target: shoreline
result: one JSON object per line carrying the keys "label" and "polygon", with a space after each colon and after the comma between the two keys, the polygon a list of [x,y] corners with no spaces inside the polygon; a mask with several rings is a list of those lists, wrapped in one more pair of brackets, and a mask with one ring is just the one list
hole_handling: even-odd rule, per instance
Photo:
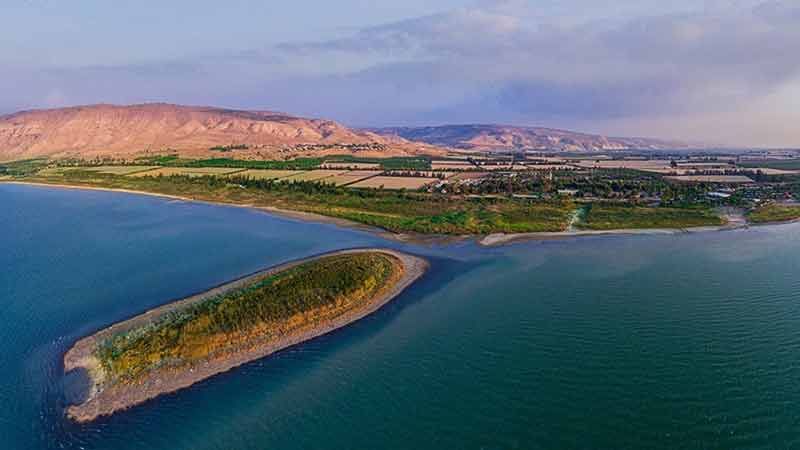
{"label": "shoreline", "polygon": [[727,231],[800,222],[800,218],[787,221],[756,223],[750,223],[743,217],[737,218],[727,217],[728,222],[722,225],[681,228],[654,228],[595,230],[578,230],[547,232],[510,233],[494,233],[486,235],[447,235],[407,233],[398,233],[349,220],[315,213],[264,206],[197,199],[175,195],[136,190],[32,181],[6,180],[0,179],[0,183],[80,190],[114,192],[157,197],[168,199],[212,205],[246,208],[290,219],[332,225],[372,234],[391,241],[423,245],[430,245],[454,243],[472,240],[483,247],[493,247],[529,241],[560,240],[593,236],[674,235],[705,232]]}
{"label": "shoreline", "polygon": [[[79,423],[85,423],[143,403],[161,395],[178,391],[219,374],[293,346],[313,339],[349,325],[373,313],[395,298],[423,275],[429,267],[429,263],[423,258],[389,249],[375,248],[361,248],[330,252],[277,265],[251,274],[191,296],[171,302],[109,326],[78,340],[63,356],[64,374],[77,370],[85,370],[91,383],[87,398],[78,404],[69,406],[66,410],[66,416]],[[105,386],[102,370],[93,354],[97,344],[112,335],[135,328],[171,312],[248,284],[254,281],[322,257],[365,252],[379,252],[398,258],[402,269],[399,280],[379,293],[362,307],[348,311],[341,315],[311,328],[296,330],[276,340],[258,342],[250,348],[219,358],[201,361],[179,370],[153,370],[135,385],[117,384]]]}
{"label": "shoreline", "polygon": [[[479,244],[488,247],[499,246],[514,243],[539,240],[551,240],[566,239],[575,237],[598,236],[623,236],[646,235],[675,235],[695,233],[727,231],[742,229],[746,229],[753,225],[749,224],[743,215],[723,214],[726,221],[723,225],[680,228],[652,228],[630,229],[594,230],[575,230],[559,232],[543,232],[506,234],[502,233],[491,234],[480,239]],[[773,225],[771,223],[762,225]]]}
{"label": "shoreline", "polygon": [[0,184],[8,184],[23,185],[75,190],[83,190],[122,193],[155,197],[166,199],[205,204],[209,205],[242,208],[258,211],[284,218],[308,222],[331,225],[371,234],[391,241],[424,245],[464,241],[476,237],[471,235],[441,235],[433,234],[429,235],[414,233],[398,233],[346,219],[310,212],[286,209],[276,207],[198,199],[183,196],[146,191],[127,189],[57,183],[51,183],[35,181],[4,180],[0,178]]}

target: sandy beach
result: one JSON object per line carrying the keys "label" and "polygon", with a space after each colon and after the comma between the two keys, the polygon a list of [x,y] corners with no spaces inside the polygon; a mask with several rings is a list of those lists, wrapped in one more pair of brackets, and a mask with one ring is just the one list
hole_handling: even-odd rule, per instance
{"label": "sandy beach", "polygon": [[[79,340],[64,356],[64,373],[79,369],[85,370],[91,381],[89,392],[81,403],[67,408],[67,416],[78,422],[88,422],[144,402],[160,395],[182,389],[215,375],[289,347],[328,333],[354,322],[376,311],[393,299],[425,273],[429,264],[422,258],[387,249],[350,249],[325,254],[290,262],[249,275],[193,296],[170,303],[104,329],[92,335]],[[321,257],[357,253],[362,252],[380,252],[395,257],[401,262],[402,272],[398,281],[385,289],[361,307],[349,311],[314,327],[304,327],[277,339],[258,342],[246,349],[218,358],[202,361],[188,368],[152,371],[134,385],[121,383],[107,384],[98,360],[93,353],[98,343],[111,336],[150,322],[170,312],[221,294],[301,264]]]}

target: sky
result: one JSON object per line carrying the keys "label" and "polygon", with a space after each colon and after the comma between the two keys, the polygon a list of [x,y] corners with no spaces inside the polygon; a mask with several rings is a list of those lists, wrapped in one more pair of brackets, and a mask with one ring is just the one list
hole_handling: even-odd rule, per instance
{"label": "sky", "polygon": [[81,104],[162,102],[280,111],[303,116],[330,118],[352,126],[410,126],[452,123],[501,123],[562,128],[620,136],[647,136],[723,145],[800,147],[800,5],[800,0],[384,0],[291,1],[219,0],[0,0],[0,112]]}

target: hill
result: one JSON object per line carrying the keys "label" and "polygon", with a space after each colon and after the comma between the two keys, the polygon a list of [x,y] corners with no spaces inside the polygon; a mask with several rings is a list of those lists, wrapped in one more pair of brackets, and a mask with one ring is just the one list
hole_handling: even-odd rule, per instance
{"label": "hill", "polygon": [[396,127],[369,129],[369,131],[391,138],[400,138],[439,146],[480,151],[527,150],[556,151],[596,151],[619,150],[659,150],[688,148],[687,144],[646,138],[625,138],[609,137],[548,128],[499,125],[477,125],[450,125],[426,127]]}
{"label": "hill", "polygon": [[72,156],[90,157],[101,156],[128,157],[172,151],[189,156],[207,156],[224,152],[239,158],[275,158],[327,154],[358,153],[367,156],[399,156],[437,150],[425,145],[412,144],[400,138],[382,136],[368,131],[351,129],[330,120],[300,118],[280,113],[264,111],[246,111],[207,107],[198,107],[163,104],[146,104],[126,106],[108,105],[103,104],[55,109],[25,111],[0,117],[0,160],[5,160],[49,156],[67,157]]}

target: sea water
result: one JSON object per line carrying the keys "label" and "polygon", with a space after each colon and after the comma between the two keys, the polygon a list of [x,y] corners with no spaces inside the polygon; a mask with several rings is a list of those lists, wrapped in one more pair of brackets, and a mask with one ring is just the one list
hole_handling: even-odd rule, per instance
{"label": "sea water", "polygon": [[[592,237],[484,248],[473,243],[421,246],[386,241],[368,233],[277,217],[253,210],[125,194],[0,184],[0,415],[0,449],[366,449],[483,448],[487,449],[630,448],[793,448],[800,444],[800,225],[787,225],[685,235]],[[90,424],[76,425],[63,417],[70,383],[63,375],[62,355],[78,338],[156,306],[281,262],[337,249],[369,246],[392,247],[429,258],[433,266],[425,277],[380,311],[343,329]]]}

